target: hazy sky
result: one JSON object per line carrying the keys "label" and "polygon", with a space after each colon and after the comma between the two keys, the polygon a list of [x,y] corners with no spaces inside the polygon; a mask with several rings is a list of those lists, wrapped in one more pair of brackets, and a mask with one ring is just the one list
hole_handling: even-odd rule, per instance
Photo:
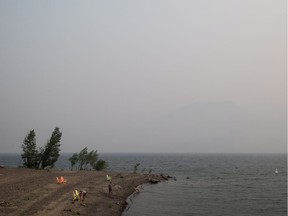
{"label": "hazy sky", "polygon": [[97,149],[99,153],[104,152],[283,152],[287,151],[286,137],[287,59],[287,4],[285,0],[183,0],[75,1],[71,0],[63,1],[0,0],[0,152],[22,152],[21,145],[29,130],[35,129],[37,145],[42,146],[46,143],[55,127],[59,126],[62,133],[62,152],[78,152],[86,146],[91,150]]}

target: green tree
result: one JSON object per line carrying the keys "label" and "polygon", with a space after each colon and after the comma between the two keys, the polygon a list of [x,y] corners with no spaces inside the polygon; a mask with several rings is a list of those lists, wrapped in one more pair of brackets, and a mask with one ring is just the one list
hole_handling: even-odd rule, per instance
{"label": "green tree", "polygon": [[34,129],[27,134],[24,140],[22,145],[23,153],[21,156],[23,161],[23,166],[29,168],[38,168],[38,160],[39,162],[38,152],[36,148],[36,135]]}
{"label": "green tree", "polygon": [[78,168],[81,170],[86,169],[89,167],[90,167],[96,170],[102,170],[107,168],[108,167],[108,163],[106,161],[102,160],[98,160],[98,155],[97,150],[93,150],[89,152],[87,147],[86,147],[80,151],[79,154],[75,153],[69,159],[69,160],[71,164],[71,169],[72,169],[74,165],[78,164]]}
{"label": "green tree", "polygon": [[105,160],[99,159],[101,160],[98,160],[96,164],[95,164],[93,168],[98,171],[107,169],[109,165],[108,164]]}
{"label": "green tree", "polygon": [[98,157],[97,150],[91,150],[93,151],[89,152],[88,157],[89,165],[93,168],[95,166],[98,159]]}
{"label": "green tree", "polygon": [[79,157],[77,153],[75,153],[72,155],[73,156],[69,158],[69,160],[71,164],[71,170],[72,170],[74,166],[78,163]]}
{"label": "green tree", "polygon": [[80,151],[78,158],[79,158],[78,163],[79,161],[79,169],[81,170],[83,169],[83,165],[85,165],[87,160],[88,150],[88,148],[86,147]]}
{"label": "green tree", "polygon": [[51,166],[49,167],[54,167],[55,164],[58,159],[60,150],[61,143],[60,143],[62,135],[62,131],[61,133],[58,127],[56,127],[52,133],[50,140],[49,139],[47,143],[45,146],[41,151],[40,153],[41,157],[41,168],[45,168]]}
{"label": "green tree", "polygon": [[88,153],[86,160],[86,167],[87,165],[88,164],[93,168],[95,166],[98,159],[98,157],[97,150],[92,150],[92,151]]}

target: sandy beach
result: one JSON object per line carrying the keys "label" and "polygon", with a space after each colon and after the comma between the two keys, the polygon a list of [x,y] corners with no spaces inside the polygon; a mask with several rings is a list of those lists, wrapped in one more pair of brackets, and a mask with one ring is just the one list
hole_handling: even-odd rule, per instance
{"label": "sandy beach", "polygon": [[[21,168],[0,168],[0,215],[11,216],[37,216],[35,215],[56,216],[85,215],[114,216],[120,216],[126,205],[126,200],[128,196],[134,192],[134,188],[142,184],[150,182],[148,176],[144,174],[122,173],[111,172],[83,171],[37,170]],[[86,190],[87,194],[83,203],[86,205],[81,205],[80,201],[72,202],[72,193],[74,189],[81,190]],[[112,196],[110,197],[108,193],[108,183],[106,179],[106,174],[112,177]],[[62,176],[68,181],[63,184],[57,184],[56,177]]]}

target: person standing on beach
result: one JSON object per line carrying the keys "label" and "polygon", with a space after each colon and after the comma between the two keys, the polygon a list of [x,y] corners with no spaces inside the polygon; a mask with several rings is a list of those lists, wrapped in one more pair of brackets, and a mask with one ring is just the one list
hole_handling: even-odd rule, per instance
{"label": "person standing on beach", "polygon": [[112,187],[111,183],[113,182],[109,181],[108,189],[110,198],[112,195]]}
{"label": "person standing on beach", "polygon": [[80,190],[80,194],[79,192],[80,197],[80,201],[83,202],[85,197],[87,193],[85,190]]}

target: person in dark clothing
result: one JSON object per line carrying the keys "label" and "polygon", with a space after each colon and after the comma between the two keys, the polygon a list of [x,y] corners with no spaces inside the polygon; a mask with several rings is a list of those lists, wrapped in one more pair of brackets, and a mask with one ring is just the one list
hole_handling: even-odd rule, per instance
{"label": "person in dark clothing", "polygon": [[110,198],[112,195],[112,184],[111,186],[112,182],[110,180],[109,182],[108,189]]}
{"label": "person in dark clothing", "polygon": [[80,201],[84,201],[84,199],[87,193],[85,190],[81,191],[81,189],[79,193],[80,199]]}

